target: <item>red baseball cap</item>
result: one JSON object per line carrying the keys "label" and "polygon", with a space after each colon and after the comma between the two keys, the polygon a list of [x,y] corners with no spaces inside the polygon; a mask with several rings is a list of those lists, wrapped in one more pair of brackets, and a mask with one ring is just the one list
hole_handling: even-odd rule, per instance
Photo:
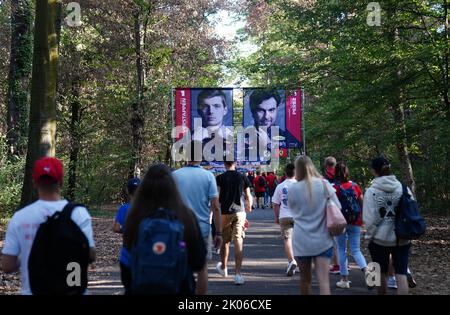
{"label": "red baseball cap", "polygon": [[57,182],[62,183],[63,179],[63,166],[61,161],[55,158],[51,157],[44,157],[44,158],[37,160],[34,167],[32,175],[33,179],[36,183],[39,183],[42,176],[47,176],[51,178]]}

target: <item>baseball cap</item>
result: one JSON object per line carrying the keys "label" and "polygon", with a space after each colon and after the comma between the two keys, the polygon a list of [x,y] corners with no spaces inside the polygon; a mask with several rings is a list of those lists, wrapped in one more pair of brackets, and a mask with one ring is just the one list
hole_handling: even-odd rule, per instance
{"label": "baseball cap", "polygon": [[128,180],[127,186],[128,192],[133,193],[137,188],[141,182],[142,181],[138,178],[133,178]]}
{"label": "baseball cap", "polygon": [[59,183],[62,183],[64,174],[63,173],[63,165],[61,161],[55,158],[51,157],[45,157],[36,161],[32,174],[33,180],[37,183],[41,182],[43,176],[50,178]]}

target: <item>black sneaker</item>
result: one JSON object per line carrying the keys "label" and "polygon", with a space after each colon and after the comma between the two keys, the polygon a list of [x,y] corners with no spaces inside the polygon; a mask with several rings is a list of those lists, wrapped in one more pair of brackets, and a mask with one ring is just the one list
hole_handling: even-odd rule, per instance
{"label": "black sneaker", "polygon": [[417,284],[412,275],[409,271],[407,274],[407,279],[409,288],[414,288],[418,285]]}

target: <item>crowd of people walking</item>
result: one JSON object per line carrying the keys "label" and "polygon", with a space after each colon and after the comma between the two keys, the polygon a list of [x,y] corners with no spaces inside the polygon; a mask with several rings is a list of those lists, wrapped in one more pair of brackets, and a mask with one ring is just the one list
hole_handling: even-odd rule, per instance
{"label": "crowd of people walking", "polygon": [[[360,276],[366,279],[370,270],[360,247],[363,227],[368,241],[371,261],[380,265],[379,294],[386,294],[388,287],[397,288],[398,294],[408,294],[408,288],[416,285],[408,266],[411,240],[399,238],[395,230],[396,212],[405,193],[413,199],[413,194],[393,175],[389,161],[383,157],[373,159],[371,165],[374,180],[365,191],[353,180],[347,164],[332,157],[325,158],[323,176],[308,156],[303,155],[285,166],[280,178],[273,172],[265,173],[258,170],[244,174],[237,171],[235,161],[225,161],[226,172],[216,177],[202,167],[193,154],[186,165],[174,171],[162,164],[151,165],[142,179],[134,178],[127,182],[129,202],[120,206],[114,219],[113,231],[123,235],[123,244],[118,257],[125,294],[148,294],[152,293],[205,295],[208,291],[208,263],[212,258],[212,252],[218,250],[220,258],[215,270],[223,277],[228,277],[228,260],[231,242],[234,246],[234,285],[245,285],[242,271],[245,267],[244,250],[245,231],[248,224],[246,213],[272,207],[275,223],[279,225],[282,244],[287,261],[285,273],[288,277],[300,272],[300,294],[311,294],[312,273],[314,269],[321,294],[330,294],[330,273],[340,273],[340,279],[335,285],[342,289],[350,289],[348,253],[361,271]],[[33,178],[40,199],[15,213],[8,226],[3,249],[2,269],[6,272],[20,271],[22,280],[22,294],[54,293],[57,288],[69,290],[56,275],[45,274],[56,289],[42,289],[42,275],[36,275],[37,264],[46,272],[46,263],[53,268],[65,268],[65,264],[78,257],[85,257],[79,293],[87,294],[87,264],[95,260],[92,221],[86,206],[70,203],[61,197],[63,178],[63,165],[58,159],[44,158],[36,163],[33,173]],[[341,210],[346,223],[344,231],[336,236],[330,234],[327,208],[330,202]],[[45,224],[61,225],[62,220],[70,220],[74,225],[69,232],[43,228]],[[71,252],[57,250],[63,244],[48,240],[53,237],[60,242],[74,237],[76,230],[79,241],[70,243]],[[45,259],[40,251],[53,253]],[[68,204],[71,212],[66,215]],[[36,237],[42,233],[48,237]]]}

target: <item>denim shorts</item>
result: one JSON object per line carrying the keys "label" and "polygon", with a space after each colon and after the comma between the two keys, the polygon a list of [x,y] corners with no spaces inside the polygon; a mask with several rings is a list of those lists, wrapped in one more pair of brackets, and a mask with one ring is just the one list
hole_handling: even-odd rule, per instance
{"label": "denim shorts", "polygon": [[322,257],[326,258],[331,259],[333,255],[333,247],[332,247],[327,250],[315,256],[296,256],[297,263],[298,262],[304,262],[306,263],[311,262],[312,259],[318,257]]}

